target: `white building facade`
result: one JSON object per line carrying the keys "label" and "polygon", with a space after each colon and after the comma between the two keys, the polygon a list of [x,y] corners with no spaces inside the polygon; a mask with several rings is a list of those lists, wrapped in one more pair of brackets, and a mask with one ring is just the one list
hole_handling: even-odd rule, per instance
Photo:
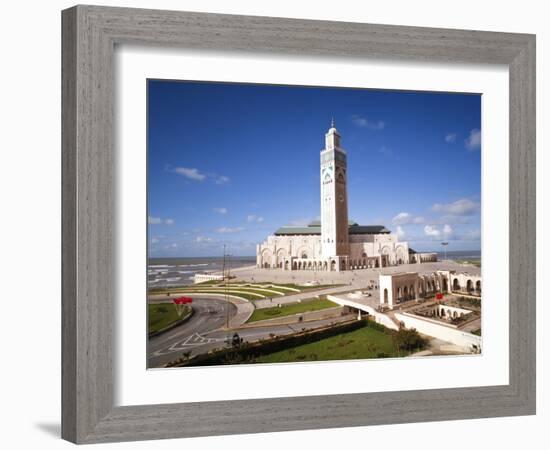
{"label": "white building facade", "polygon": [[412,262],[418,263],[438,260],[435,253],[420,254],[410,250],[407,242],[399,242],[397,236],[381,225],[362,226],[348,220],[347,169],[347,154],[340,144],[340,136],[333,122],[325,137],[325,147],[320,154],[320,167],[321,221],[315,221],[304,227],[286,226],[279,228],[262,243],[257,246],[257,267],[262,268],[278,268],[284,270],[314,270],[337,271],[384,267]]}
{"label": "white building facade", "polygon": [[446,294],[454,293],[460,295],[466,294],[475,297],[481,298],[481,275],[472,274],[465,272],[459,273],[455,271],[443,270],[437,270],[432,273],[419,274],[415,272],[405,272],[393,274],[379,274],[380,305],[387,308],[392,309],[398,304],[405,301],[416,300],[439,293]]}

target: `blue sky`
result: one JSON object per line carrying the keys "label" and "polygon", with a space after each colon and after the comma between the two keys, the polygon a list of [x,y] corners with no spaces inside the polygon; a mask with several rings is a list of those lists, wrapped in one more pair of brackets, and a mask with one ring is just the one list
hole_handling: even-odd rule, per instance
{"label": "blue sky", "polygon": [[449,241],[448,250],[480,250],[481,95],[354,89],[235,84],[148,80],[148,235],[150,256],[221,256],[224,242],[233,255],[255,255],[255,245],[282,225],[302,225],[319,217],[319,156],[332,116],[341,135],[341,145],[348,153],[348,189],[350,218],[364,225],[386,225],[418,251],[440,250],[442,240]]}

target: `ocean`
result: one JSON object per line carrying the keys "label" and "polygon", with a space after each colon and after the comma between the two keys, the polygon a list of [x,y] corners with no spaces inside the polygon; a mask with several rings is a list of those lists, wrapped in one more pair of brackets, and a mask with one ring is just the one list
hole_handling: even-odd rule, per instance
{"label": "ocean", "polygon": [[[465,251],[446,251],[446,258],[449,260],[481,260],[481,251],[477,250],[469,250]],[[445,257],[445,252],[437,251],[438,259],[442,261]]]}
{"label": "ocean", "polygon": [[[148,286],[152,288],[157,287],[190,285],[194,283],[194,275],[198,273],[204,273],[221,272],[223,265],[223,257],[182,257],[178,258],[149,258],[148,265]],[[481,260],[481,251],[448,251],[446,255],[447,259],[454,260]],[[231,260],[226,260],[226,268],[233,269],[248,266],[254,266],[257,259],[253,256],[247,256],[245,257],[231,257]],[[437,252],[440,261],[445,258],[444,252]]]}
{"label": "ocean", "polygon": [[[194,274],[201,273],[221,272],[223,267],[223,257],[181,257],[179,258],[149,258],[148,263],[148,286],[152,288],[154,287],[175,286],[190,285],[194,283]],[[241,267],[255,265],[256,261],[256,257],[236,257],[234,256],[226,260],[226,269],[230,270]]]}

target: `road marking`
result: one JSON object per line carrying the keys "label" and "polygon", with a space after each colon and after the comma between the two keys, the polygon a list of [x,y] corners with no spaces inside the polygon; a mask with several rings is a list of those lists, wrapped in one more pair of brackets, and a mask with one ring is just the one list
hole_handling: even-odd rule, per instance
{"label": "road marking", "polygon": [[194,333],[183,340],[175,343],[166,349],[157,350],[152,354],[155,356],[160,356],[191,348],[222,341],[225,339],[221,338],[214,338],[206,337],[198,333]]}

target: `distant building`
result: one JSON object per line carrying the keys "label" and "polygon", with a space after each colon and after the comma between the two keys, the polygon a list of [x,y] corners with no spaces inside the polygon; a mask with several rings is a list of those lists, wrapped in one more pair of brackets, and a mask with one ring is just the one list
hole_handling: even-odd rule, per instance
{"label": "distant building", "polygon": [[437,261],[437,255],[433,253],[418,253],[410,249],[407,242],[399,242],[397,236],[381,225],[363,226],[348,220],[347,170],[347,155],[344,149],[340,147],[340,136],[333,122],[325,137],[325,147],[321,152],[320,166],[321,198],[321,221],[315,221],[304,227],[284,226],[278,229],[261,244],[257,245],[257,266],[261,268],[277,268],[285,270],[314,270],[337,271],[383,267],[414,262],[418,263],[432,261]]}
{"label": "distant building", "polygon": [[458,273],[453,270],[437,270],[432,273],[419,274],[416,272],[405,272],[390,274],[379,274],[380,305],[392,309],[400,303],[411,300],[417,300],[440,293],[445,294],[455,293],[455,294],[481,298],[481,275],[477,274],[471,274],[466,272]]}
{"label": "distant building", "polygon": [[195,284],[202,283],[208,281],[224,281],[226,277],[222,275],[214,274],[205,274],[199,273],[201,274],[195,274],[194,277],[194,282]]}

